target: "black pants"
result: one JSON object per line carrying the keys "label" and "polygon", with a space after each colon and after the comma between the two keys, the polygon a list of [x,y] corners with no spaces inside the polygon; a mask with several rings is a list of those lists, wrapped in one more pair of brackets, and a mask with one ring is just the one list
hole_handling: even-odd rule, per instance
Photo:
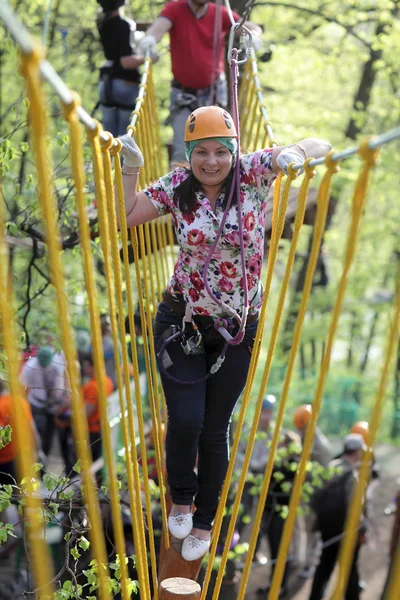
{"label": "black pants", "polygon": [[[282,538],[285,521],[275,509],[273,508],[264,510],[260,533],[264,533],[267,537],[269,545],[271,558],[272,562],[276,560],[278,556],[280,544]],[[289,561],[287,561],[282,581],[281,589],[284,593],[286,587],[287,581],[289,575],[290,569]],[[271,582],[274,574],[275,562],[272,563],[270,578]]]}
{"label": "black pants", "polygon": [[14,461],[10,461],[5,463],[0,463],[0,485],[14,485],[17,478],[16,470],[16,466]]}
{"label": "black pants", "polygon": [[[172,499],[175,504],[191,505],[195,496],[196,510],[193,521],[195,527],[205,530],[211,529],[227,468],[229,457],[229,430],[232,414],[246,381],[251,355],[251,350],[257,327],[256,321],[247,328],[245,338],[241,344],[228,347],[225,360],[220,369],[206,381],[193,385],[183,385],[170,380],[161,369],[160,373],[168,411],[168,424],[166,442],[166,462],[168,478]],[[211,323],[204,328],[199,325],[204,341],[204,353],[200,355],[186,355],[178,341],[168,344],[167,351],[173,363],[166,371],[175,378],[186,381],[195,381],[205,376],[220,355],[224,344],[223,339]],[[154,327],[154,334],[156,353],[160,350],[163,341],[162,334],[172,325],[180,326],[183,319],[163,302],[159,306]],[[193,472],[198,455],[198,476]]]}
{"label": "black pants", "polygon": [[[337,560],[340,547],[340,541],[323,548],[319,564],[316,570],[313,582],[311,593],[309,600],[319,600],[324,597],[324,594]],[[357,543],[354,553],[353,561],[351,566],[347,588],[345,596],[345,600],[359,600],[360,596],[358,565],[358,555],[361,546]],[[322,539],[323,543],[329,542],[329,538],[323,534]]]}
{"label": "black pants", "polygon": [[47,457],[50,452],[56,427],[53,414],[44,408],[38,408],[32,405],[31,404],[31,409],[33,418],[40,437],[43,452]]}
{"label": "black pants", "polygon": [[90,443],[90,447],[92,455],[92,459],[94,463],[98,458],[102,457],[102,439],[101,432],[91,432],[89,433]]}
{"label": "black pants", "polygon": [[57,427],[61,452],[65,466],[65,472],[67,477],[71,477],[72,473],[73,467],[76,462],[73,440],[73,435],[72,428],[69,426],[62,427],[58,426]]}

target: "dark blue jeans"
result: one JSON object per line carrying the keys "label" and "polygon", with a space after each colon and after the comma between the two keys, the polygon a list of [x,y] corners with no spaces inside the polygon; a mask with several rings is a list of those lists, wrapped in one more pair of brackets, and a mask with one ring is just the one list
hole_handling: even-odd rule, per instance
{"label": "dark blue jeans", "polygon": [[[205,530],[211,530],[229,459],[229,430],[232,414],[246,381],[257,325],[257,321],[246,327],[246,334],[242,343],[236,346],[229,346],[227,350],[225,360],[220,369],[207,380],[194,385],[185,385],[170,381],[161,368],[160,373],[168,411],[168,424],[166,442],[166,462],[168,481],[173,503],[183,505],[192,505],[193,499],[196,507],[193,522],[195,527]],[[186,356],[179,341],[171,342],[166,349],[173,363],[166,371],[175,378],[186,381],[195,381],[206,375],[221,353],[224,343],[221,336],[209,322],[204,326],[201,317],[196,319],[203,337],[205,354]],[[154,325],[154,336],[156,352],[160,350],[163,343],[162,334],[172,325],[182,326],[182,318],[161,301]],[[196,459],[198,459],[196,476],[195,470]]]}

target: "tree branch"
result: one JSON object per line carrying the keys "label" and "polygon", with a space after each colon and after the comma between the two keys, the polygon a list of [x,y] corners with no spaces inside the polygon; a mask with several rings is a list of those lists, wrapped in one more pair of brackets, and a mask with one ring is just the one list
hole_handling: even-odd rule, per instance
{"label": "tree branch", "polygon": [[305,7],[293,4],[284,2],[257,2],[253,4],[253,8],[260,6],[275,6],[287,8],[296,10],[304,12],[322,18],[327,22],[336,24],[343,28],[351,35],[355,38],[361,43],[370,49],[370,43],[355,32],[352,26],[348,26],[341,22],[337,19],[329,16],[321,12]]}

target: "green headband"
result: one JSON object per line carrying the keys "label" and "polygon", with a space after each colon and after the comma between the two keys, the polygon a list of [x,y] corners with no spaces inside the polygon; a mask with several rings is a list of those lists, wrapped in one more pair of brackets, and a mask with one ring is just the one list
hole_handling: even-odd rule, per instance
{"label": "green headband", "polygon": [[197,145],[205,140],[210,141],[214,140],[225,146],[232,154],[236,163],[237,151],[237,139],[232,137],[211,137],[207,138],[185,142],[185,152],[186,158],[190,163],[191,155],[193,150]]}

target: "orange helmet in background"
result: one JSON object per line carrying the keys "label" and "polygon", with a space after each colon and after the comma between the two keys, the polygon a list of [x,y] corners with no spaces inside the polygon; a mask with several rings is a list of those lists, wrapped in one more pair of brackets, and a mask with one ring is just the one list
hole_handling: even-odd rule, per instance
{"label": "orange helmet in background", "polygon": [[369,426],[368,422],[364,421],[359,421],[355,423],[354,424],[350,429],[350,433],[354,433],[359,434],[363,437],[365,443],[368,443],[369,431]]}
{"label": "orange helmet in background", "polygon": [[308,425],[312,412],[312,404],[306,404],[299,406],[296,410],[294,414],[293,421],[295,426],[299,429],[303,429]]}
{"label": "orange helmet in background", "polygon": [[186,122],[185,129],[185,134],[184,141],[189,142],[209,138],[230,137],[237,138],[237,131],[233,120],[230,114],[223,108],[216,106],[205,106],[194,110],[189,116]]}

